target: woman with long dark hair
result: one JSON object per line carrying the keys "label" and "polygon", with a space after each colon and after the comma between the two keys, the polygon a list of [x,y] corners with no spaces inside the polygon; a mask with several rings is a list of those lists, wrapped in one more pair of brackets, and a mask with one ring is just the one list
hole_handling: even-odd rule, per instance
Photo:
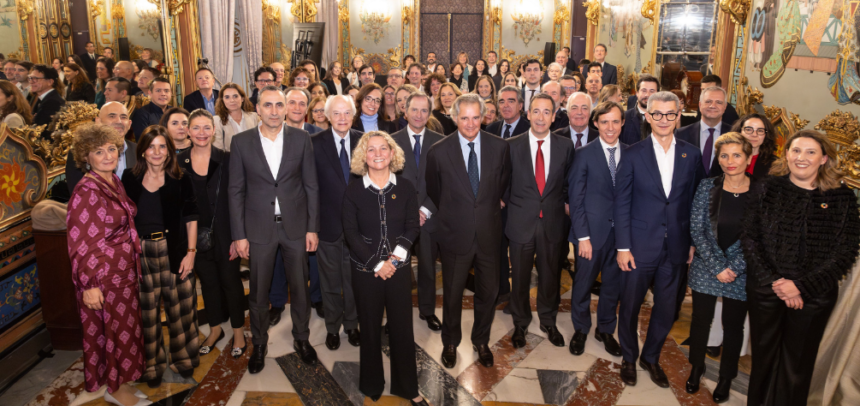
{"label": "woman with long dark hair", "polygon": [[180,107],[172,107],[165,112],[162,116],[159,125],[166,129],[173,142],[174,147],[177,154],[191,148],[192,144],[188,134],[189,115],[188,111]]}
{"label": "woman with long dark hair", "polygon": [[19,128],[31,124],[33,119],[30,107],[25,98],[15,85],[8,81],[0,80],[0,123],[4,123],[11,128]]}
{"label": "woman with long dark hair", "polygon": [[323,82],[331,95],[342,95],[344,90],[348,85],[346,78],[343,73],[343,69],[341,63],[337,61],[330,64]]}
{"label": "woman with long dark hair", "polygon": [[732,131],[740,133],[749,141],[753,148],[751,162],[746,171],[758,179],[768,176],[771,167],[777,159],[776,152],[777,147],[775,139],[776,135],[774,126],[769,119],[758,113],[751,113],[740,118],[732,127]]}
{"label": "woman with long dark hair", "polygon": [[112,59],[101,57],[97,60],[96,67],[96,76],[97,74],[95,90],[96,90],[95,103],[99,109],[106,103],[104,92],[107,80],[113,77],[113,71],[115,63]]}
{"label": "woman with long dark hair", "polygon": [[228,83],[222,86],[215,108],[216,114],[214,118],[215,122],[215,132],[213,144],[216,148],[222,149],[226,151],[230,150],[232,137],[239,133],[256,127],[259,122],[259,118],[252,104],[241,87],[234,83]]}
{"label": "woman with long dark hair", "polygon": [[476,86],[477,80],[483,76],[487,75],[487,65],[486,61],[482,59],[478,59],[475,63],[474,69],[470,74],[468,78],[468,84],[469,92],[474,92]]}
{"label": "woman with long dark hair", "polygon": [[65,77],[68,83],[65,98],[67,102],[78,101],[83,101],[89,103],[94,103],[96,93],[94,88],[84,69],[80,66],[76,64],[66,64],[63,69]]}
{"label": "woman with long dark hair", "polygon": [[500,89],[502,87],[502,82],[506,74],[510,72],[510,61],[504,59],[499,62],[497,72],[492,78],[496,89]]}

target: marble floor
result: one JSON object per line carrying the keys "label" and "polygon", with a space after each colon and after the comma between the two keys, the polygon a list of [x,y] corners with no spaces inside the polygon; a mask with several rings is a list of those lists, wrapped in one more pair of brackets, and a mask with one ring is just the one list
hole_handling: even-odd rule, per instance
{"label": "marble floor", "polygon": [[[452,370],[441,366],[441,333],[430,331],[418,317],[418,307],[413,307],[415,344],[417,352],[420,393],[434,406],[453,405],[706,405],[713,404],[710,391],[716,383],[708,378],[699,393],[691,396],[684,391],[684,384],[689,374],[689,365],[680,342],[686,338],[684,325],[676,326],[663,348],[660,362],[669,377],[671,388],[663,390],[651,382],[646,371],[640,371],[637,386],[628,387],[619,379],[620,357],[610,356],[591,335],[582,356],[572,356],[566,347],[554,347],[540,330],[535,312],[525,348],[515,349],[509,344],[514,322],[499,307],[492,325],[490,342],[496,361],[493,369],[480,366],[468,340],[473,320],[472,297],[467,295],[463,300],[463,328],[465,338],[458,351],[458,362]],[[288,317],[270,329],[269,350],[265,368],[260,374],[247,374],[248,353],[238,360],[221,351],[231,341],[225,338],[217,344],[217,349],[202,358],[193,378],[184,379],[168,371],[160,389],[150,389],[144,384],[137,385],[158,405],[249,405],[370,405],[375,403],[358,392],[359,349],[348,344],[343,333],[341,346],[336,352],[326,349],[324,320],[313,314],[311,320],[311,340],[321,361],[315,366],[304,366],[292,348],[291,324]],[[34,395],[20,389],[10,390],[0,396],[0,404],[5,406],[82,405],[106,405],[102,398],[104,391],[88,393],[83,390],[83,376],[79,352],[57,355],[72,365],[53,373],[55,378],[41,383],[43,389]],[[570,279],[565,275],[561,307],[556,324],[567,341],[574,333],[569,315]],[[746,385],[734,385],[728,405],[746,404]],[[388,385],[383,396],[375,405],[408,405],[409,401],[390,395]],[[643,341],[651,309],[645,304],[640,315],[640,337]],[[384,357],[385,382],[390,382],[389,364]],[[441,290],[435,314],[442,319]],[[19,381],[39,385],[27,375]],[[202,335],[208,335],[209,326],[201,326]],[[683,316],[689,318],[689,306],[685,306]],[[387,340],[383,344],[383,352],[388,351]]]}

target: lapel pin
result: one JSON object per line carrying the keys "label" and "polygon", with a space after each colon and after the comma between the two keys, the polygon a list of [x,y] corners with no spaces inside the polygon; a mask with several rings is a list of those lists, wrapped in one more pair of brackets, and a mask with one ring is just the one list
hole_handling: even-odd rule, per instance
{"label": "lapel pin", "polygon": [[687,154],[686,153],[682,153],[682,158],[686,158],[687,156]]}
{"label": "lapel pin", "polygon": [[396,199],[396,194],[392,194],[392,199]]}
{"label": "lapel pin", "polygon": [[186,159],[185,162],[185,163],[189,163],[190,161],[190,159]]}
{"label": "lapel pin", "polygon": [[822,209],[826,209],[828,208],[828,204],[826,203],[822,203],[821,206]]}

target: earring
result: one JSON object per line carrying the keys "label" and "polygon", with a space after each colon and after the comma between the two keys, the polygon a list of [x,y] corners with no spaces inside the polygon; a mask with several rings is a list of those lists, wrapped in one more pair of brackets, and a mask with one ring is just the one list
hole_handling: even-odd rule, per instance
{"label": "earring", "polygon": [[86,165],[86,169],[89,171],[91,168],[90,164],[88,162]]}

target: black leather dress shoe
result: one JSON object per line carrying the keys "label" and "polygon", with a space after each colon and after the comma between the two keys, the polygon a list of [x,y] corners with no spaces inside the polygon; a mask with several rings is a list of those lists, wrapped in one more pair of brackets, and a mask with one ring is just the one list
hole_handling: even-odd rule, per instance
{"label": "black leather dress shoe", "polygon": [[659,363],[649,363],[640,358],[639,365],[644,369],[649,372],[650,377],[653,382],[660,387],[664,388],[668,388],[670,386],[667,378],[664,372]]}
{"label": "black leather dress shoe", "polygon": [[525,333],[526,335],[527,330],[518,326],[515,326],[514,332],[511,338],[512,344],[514,348],[523,348],[526,344]]}
{"label": "black leather dress shoe", "polygon": [[547,334],[549,340],[554,346],[559,347],[564,347],[564,339],[562,335],[558,330],[556,326],[547,326],[541,325],[540,328],[541,331]]}
{"label": "black leather dress shoe", "polygon": [[444,367],[449,369],[455,367],[457,360],[457,347],[453,345],[448,345],[444,347],[441,359]]}
{"label": "black leather dress shoe", "polygon": [[360,345],[360,332],[358,328],[354,329],[352,329],[344,331],[346,332],[348,337],[348,341],[351,345],[355,347],[359,347]]}
{"label": "black leather dress shoe", "polygon": [[337,350],[340,346],[340,338],[339,334],[337,334],[327,333],[326,339],[325,342],[326,347],[330,350]]}
{"label": "black leather dress shoe", "polygon": [[435,314],[427,316],[419,314],[419,320],[425,320],[429,329],[433,331],[440,331],[442,327],[441,322]]}
{"label": "black leather dress shoe", "polygon": [[481,365],[488,368],[493,366],[494,362],[494,358],[493,354],[487,345],[488,344],[481,344],[479,345],[473,345],[473,349],[478,353],[478,360]]}
{"label": "black leather dress shoe", "polygon": [[720,357],[721,353],[721,346],[709,346],[707,347],[706,348],[706,354],[714,358]]}
{"label": "black leather dress shoe", "polygon": [[732,381],[732,379],[727,379],[720,377],[716,386],[713,392],[713,399],[715,403],[723,403],[729,400]]}
{"label": "black leather dress shoe", "polygon": [[254,374],[258,373],[264,369],[265,363],[265,358],[267,354],[267,347],[266,343],[261,345],[255,345],[254,350],[249,360],[248,365],[248,369],[249,373]]}
{"label": "black leather dress shoe", "polygon": [[595,332],[595,337],[598,342],[603,342],[606,351],[610,354],[616,356],[621,356],[622,354],[620,346],[612,334],[608,333],[602,333],[596,329]]}
{"label": "black leather dress shoe", "polygon": [[318,316],[318,317],[323,318],[325,317],[324,312],[323,303],[321,302],[315,302],[317,303],[312,303],[312,305],[316,312]]}
{"label": "black leather dress shoe", "polygon": [[272,307],[269,311],[269,327],[274,326],[278,324],[281,320],[282,314],[286,308],[284,307],[276,308],[278,307]]}
{"label": "black leather dress shoe", "polygon": [[569,351],[574,355],[581,355],[584,353],[584,349],[585,343],[587,339],[587,334],[579,332],[575,332],[575,333],[571,339],[569,346]]}
{"label": "black leather dress shoe", "polygon": [[314,364],[317,360],[317,355],[315,349],[311,345],[308,340],[296,340],[294,343],[294,348],[301,358],[304,363],[309,364]]}
{"label": "black leather dress shoe", "polygon": [[622,360],[622,366],[620,374],[621,375],[621,379],[626,385],[631,386],[635,386],[637,382],[637,373],[636,369],[635,364]]}
{"label": "black leather dress shoe", "polygon": [[691,374],[686,382],[685,388],[686,392],[690,394],[694,394],[698,392],[700,388],[700,383],[706,369],[704,365],[698,367],[694,365],[691,370]]}

